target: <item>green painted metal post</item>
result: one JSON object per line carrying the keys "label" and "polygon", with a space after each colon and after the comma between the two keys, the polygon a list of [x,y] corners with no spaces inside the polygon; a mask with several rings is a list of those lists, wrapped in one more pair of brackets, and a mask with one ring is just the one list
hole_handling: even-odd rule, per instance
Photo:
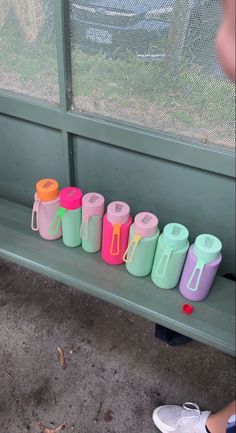
{"label": "green painted metal post", "polygon": [[57,52],[58,74],[59,85],[60,107],[63,122],[62,123],[61,134],[63,145],[66,149],[65,154],[65,158],[69,171],[69,182],[72,187],[75,183],[74,166],[73,143],[73,138],[66,128],[65,118],[67,111],[71,110],[72,104],[72,79],[71,56],[70,26],[70,12],[69,1],[58,0],[55,2],[56,14],[56,40]]}

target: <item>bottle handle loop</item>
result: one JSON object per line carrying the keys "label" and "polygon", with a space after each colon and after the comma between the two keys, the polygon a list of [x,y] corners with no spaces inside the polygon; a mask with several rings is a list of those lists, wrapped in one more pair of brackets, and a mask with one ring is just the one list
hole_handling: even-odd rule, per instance
{"label": "bottle handle loop", "polygon": [[110,255],[114,256],[118,256],[120,253],[120,243],[121,225],[119,224],[115,224],[113,225],[112,240],[110,248]]}
{"label": "bottle handle loop", "polygon": [[39,229],[39,210],[40,200],[35,200],[34,203],[32,212],[31,225],[31,229],[34,231],[38,231]]}
{"label": "bottle handle loop", "polygon": [[[188,281],[187,285],[187,289],[193,292],[196,292],[198,289],[201,278],[204,270],[205,266],[207,263],[206,259],[203,258],[198,260],[194,269]],[[192,287],[191,288],[194,279],[196,276],[198,272],[198,276],[194,286]]]}
{"label": "bottle handle loop", "polygon": [[84,214],[83,219],[80,229],[80,235],[81,239],[88,240],[88,229],[90,216],[89,215],[85,215]]}
{"label": "bottle handle loop", "polygon": [[[166,246],[164,251],[157,265],[156,270],[155,272],[158,277],[163,278],[165,274],[171,257],[175,249],[168,246]],[[163,270],[162,268],[163,266]]]}
{"label": "bottle handle loop", "polygon": [[49,234],[52,236],[56,235],[58,233],[61,223],[62,219],[65,214],[67,210],[65,208],[61,207],[60,207],[54,216],[51,224],[49,228]]}
{"label": "bottle handle loop", "polygon": [[134,255],[134,254],[139,243],[142,237],[140,236],[142,235],[134,234],[134,236],[130,242],[127,249],[126,250],[123,257],[123,261],[126,263],[131,263],[133,259]]}

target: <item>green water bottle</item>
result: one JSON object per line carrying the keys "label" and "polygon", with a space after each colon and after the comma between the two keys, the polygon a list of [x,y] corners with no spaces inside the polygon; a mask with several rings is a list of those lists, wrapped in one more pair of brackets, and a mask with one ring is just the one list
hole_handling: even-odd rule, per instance
{"label": "green water bottle", "polygon": [[177,223],[171,223],[166,225],[163,232],[160,236],[157,245],[151,277],[154,284],[163,289],[171,289],[177,286],[181,275],[182,270],[189,247],[189,243],[188,239],[189,233],[186,227]]}
{"label": "green water bottle", "polygon": [[75,187],[68,187],[61,190],[60,195],[60,207],[58,211],[55,215],[49,230],[51,234],[56,233],[59,229],[60,225],[62,225],[62,234],[63,242],[66,246],[71,247],[77,247],[81,245],[81,238],[80,233],[82,218],[82,193],[80,189]]}
{"label": "green water bottle", "polygon": [[89,253],[93,253],[97,252],[101,249],[102,235],[102,229],[104,209],[104,198],[101,194],[95,193],[89,193],[84,195],[82,199],[82,221],[80,233],[82,240],[82,246],[85,251]]}
{"label": "green water bottle", "polygon": [[126,264],[126,268],[128,272],[135,276],[140,277],[148,276],[151,272],[156,248],[157,241],[159,236],[158,219],[154,214],[147,212],[143,212],[136,215],[134,222],[130,229],[129,242],[128,247],[124,255],[123,259]]}

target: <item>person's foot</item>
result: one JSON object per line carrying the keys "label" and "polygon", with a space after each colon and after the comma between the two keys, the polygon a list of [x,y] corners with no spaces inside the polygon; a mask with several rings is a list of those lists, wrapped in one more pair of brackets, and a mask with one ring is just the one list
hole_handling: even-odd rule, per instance
{"label": "person's foot", "polygon": [[197,404],[195,403],[186,403],[182,406],[184,407],[172,405],[161,406],[155,409],[153,413],[153,419],[154,423],[159,430],[163,433],[207,433],[206,424],[208,418],[211,412],[201,412]]}

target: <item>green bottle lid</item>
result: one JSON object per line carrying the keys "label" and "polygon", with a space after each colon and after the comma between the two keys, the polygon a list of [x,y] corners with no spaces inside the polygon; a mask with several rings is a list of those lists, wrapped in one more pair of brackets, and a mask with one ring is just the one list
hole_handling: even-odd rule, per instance
{"label": "green bottle lid", "polygon": [[209,262],[216,260],[219,256],[221,252],[222,248],[222,244],[220,240],[216,237],[212,235],[208,234],[203,234],[201,235],[200,235],[196,238],[193,250],[194,250],[194,253],[198,259],[204,259],[208,261]]}
{"label": "green bottle lid", "polygon": [[165,226],[165,227],[162,235],[164,243],[168,245],[170,247],[177,250],[177,249],[181,249],[185,247],[188,242],[188,239],[189,233],[186,227],[180,224],[176,223],[171,223]]}

